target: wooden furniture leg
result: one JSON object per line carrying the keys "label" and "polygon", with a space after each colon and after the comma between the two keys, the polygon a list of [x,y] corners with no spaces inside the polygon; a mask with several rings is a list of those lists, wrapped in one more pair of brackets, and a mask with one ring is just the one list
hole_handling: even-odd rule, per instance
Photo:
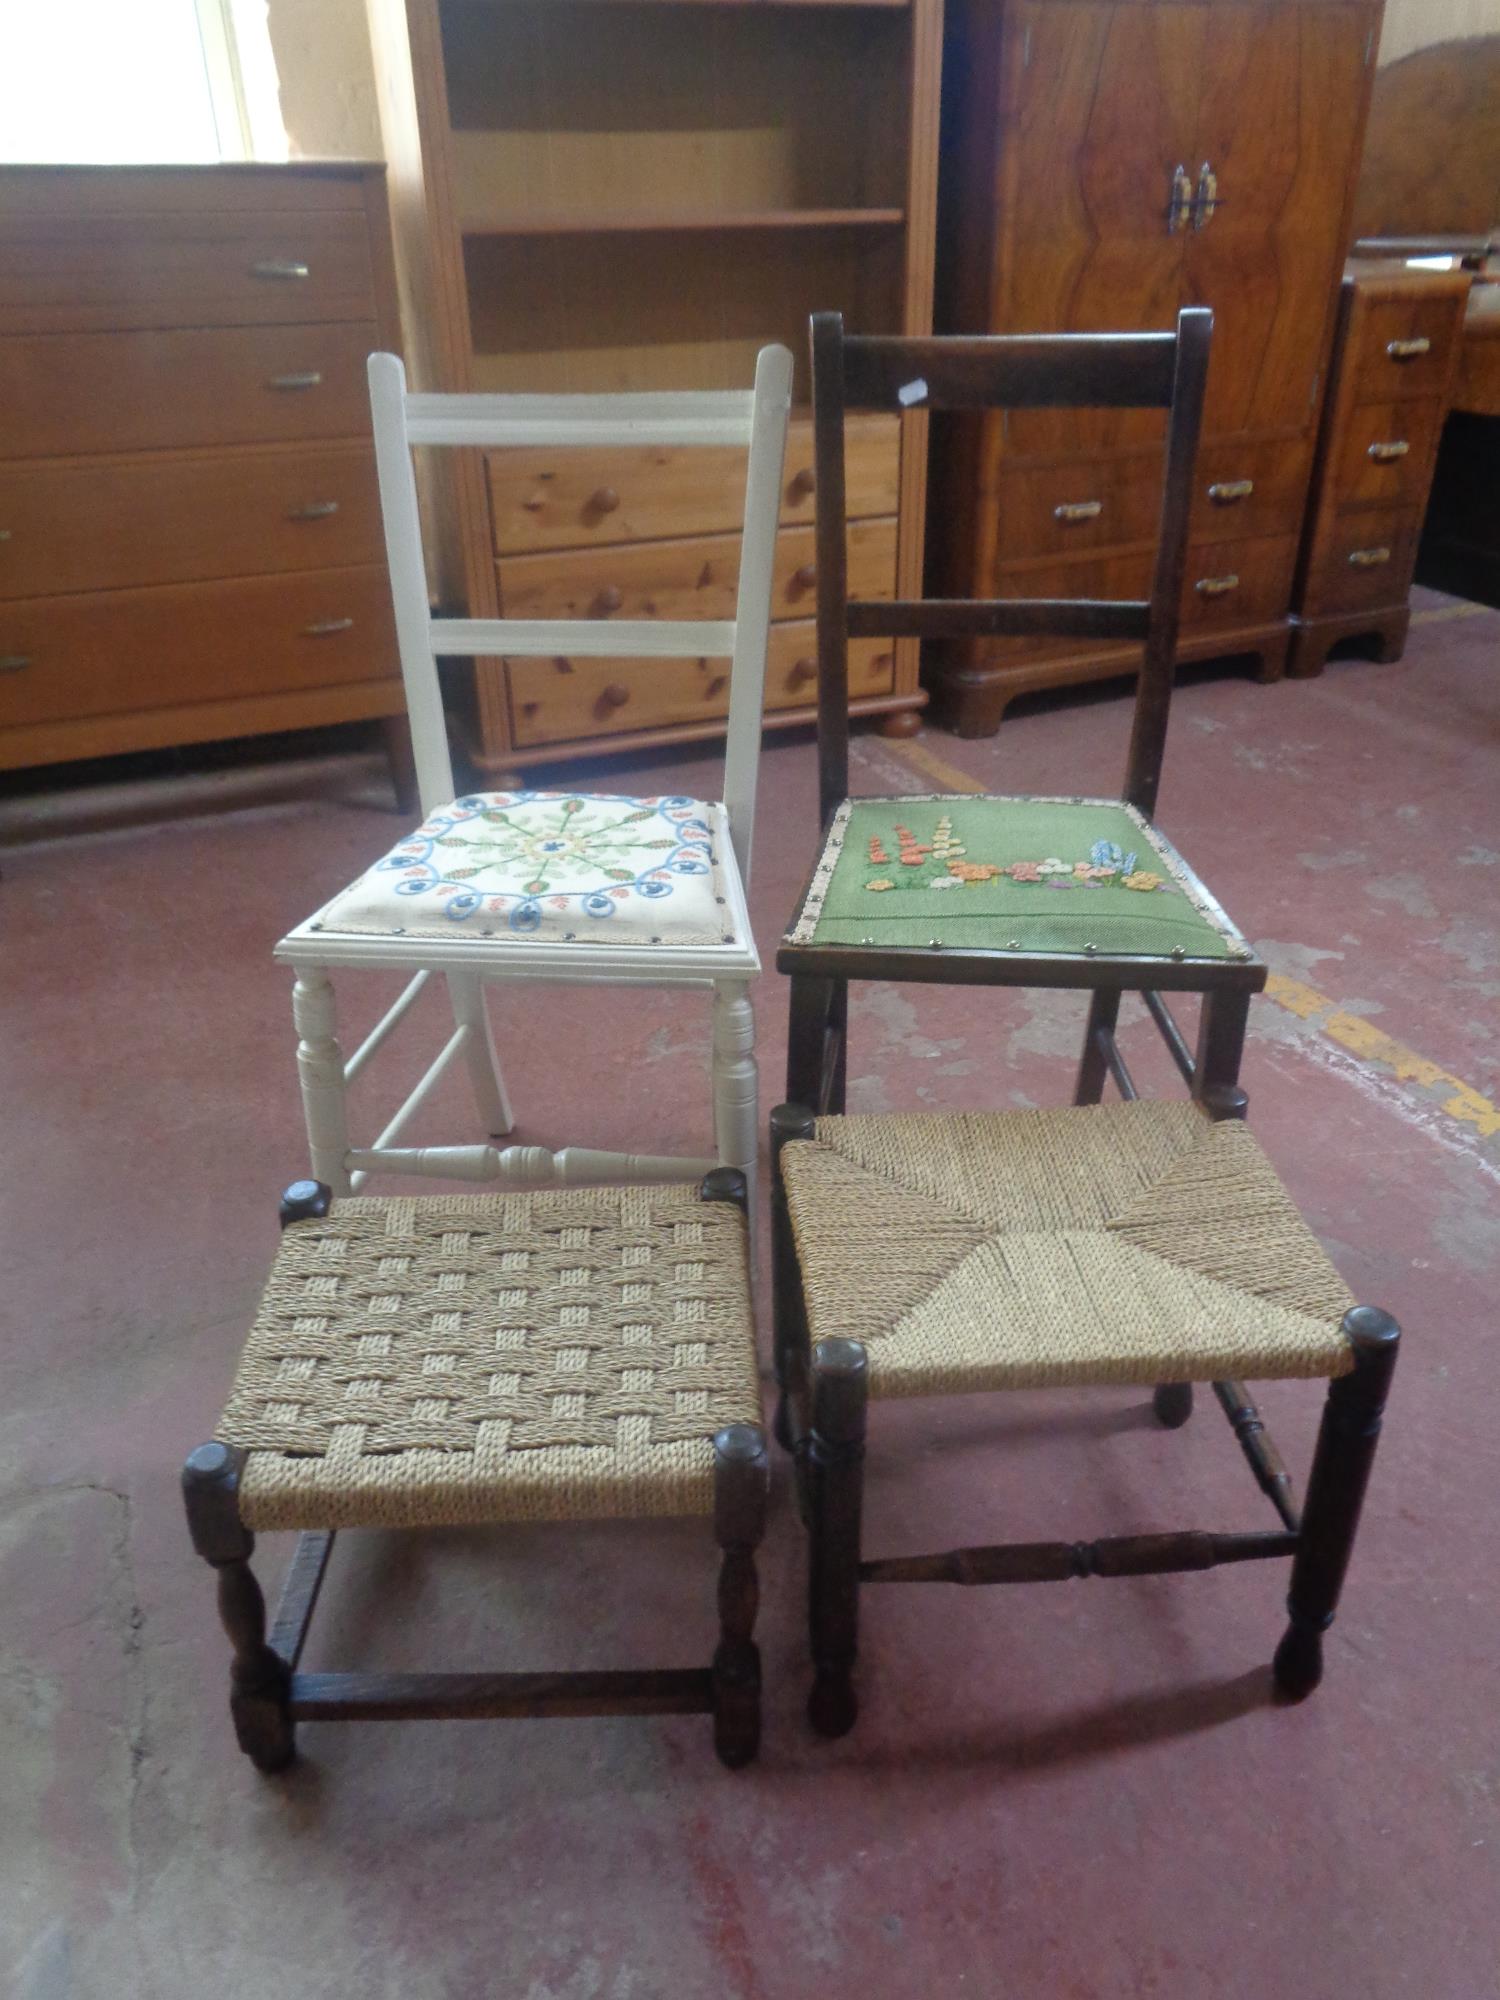
{"label": "wooden furniture leg", "polygon": [[1289,1625],[1274,1655],[1273,1672],[1278,1689],[1291,1700],[1302,1700],[1318,1686],[1323,1670],[1322,1635],[1332,1624],[1352,1549],[1398,1352],[1401,1332],[1393,1318],[1376,1308],[1359,1306],[1346,1315],[1342,1326],[1355,1351],[1355,1368],[1330,1383],[1303,1511],[1288,1600]]}
{"label": "wooden furniture leg", "polygon": [[481,979],[472,974],[449,973],[446,980],[456,1024],[466,1029],[463,1053],[482,1129],[492,1137],[505,1137],[513,1128],[514,1118],[498,1059]]}
{"label": "wooden furniture leg", "polygon": [[282,1770],[295,1756],[295,1735],[289,1707],[291,1673],[286,1661],[266,1643],[266,1608],[260,1587],[249,1564],[255,1541],[238,1516],[238,1482],[246,1453],[213,1441],[195,1450],[185,1463],[182,1482],[189,1529],[195,1550],[217,1571],[219,1616],[233,1648],[230,1707],[239,1747],[263,1773]]}
{"label": "wooden furniture leg", "polygon": [[716,1151],[720,1164],[742,1172],[751,1188],[754,1184],[758,1149],[758,1070],[754,1052],[755,1024],[748,983],[740,979],[716,982],[713,1007],[712,1044],[712,1081]]}
{"label": "wooden furniture leg", "polygon": [[1122,995],[1118,989],[1101,988],[1092,993],[1074,1097],[1075,1106],[1101,1103],[1108,1071],[1107,1059],[1099,1037],[1112,1035],[1115,1031]]}
{"label": "wooden furniture leg", "polygon": [[[778,1394],[773,1430],[777,1442],[785,1451],[795,1451],[807,1425],[806,1404],[810,1356],[805,1307],[796,1250],[780,1167],[781,1150],[788,1142],[812,1140],[815,1128],[814,1115],[801,1104],[784,1104],[773,1109],[770,1122],[772,1161],[771,1224],[774,1365]],[[799,1502],[805,1502],[804,1481],[799,1463]]]}
{"label": "wooden furniture leg", "polygon": [[857,1651],[863,1468],[868,1390],[868,1362],[865,1348],[856,1341],[825,1338],[813,1349],[811,1365],[811,1423],[807,1451],[811,1519],[809,1601],[811,1650],[816,1674],[808,1705],[809,1721],[821,1735],[837,1738],[852,1729],[858,1711],[852,1676]]}
{"label": "wooden furniture leg", "polygon": [[833,1010],[833,983],[830,979],[793,974],[790,980],[790,993],[786,1093],[786,1102],[816,1110],[820,1107],[827,1032]]}
{"label": "wooden furniture leg", "polygon": [[416,818],[420,809],[418,781],[408,717],[404,713],[381,718],[382,737],[393,788],[396,812],[406,818]]}
{"label": "wooden furniture leg", "polygon": [[718,1588],[720,1639],[712,1665],[715,1751],[723,1764],[736,1769],[752,1761],[758,1751],[761,1723],[760,1655],[753,1639],[759,1591],[754,1554],[764,1534],[768,1476],[767,1452],[761,1431],[750,1425],[734,1425],[721,1430],[715,1438],[715,1536],[723,1555]]}
{"label": "wooden furniture leg", "polygon": [[340,1196],[350,1193],[350,1176],[346,1160],[349,1150],[344,1057],[336,1035],[336,1016],[333,986],[326,974],[310,968],[297,976],[293,990],[293,1015],[298,1037],[297,1060],[312,1176]]}

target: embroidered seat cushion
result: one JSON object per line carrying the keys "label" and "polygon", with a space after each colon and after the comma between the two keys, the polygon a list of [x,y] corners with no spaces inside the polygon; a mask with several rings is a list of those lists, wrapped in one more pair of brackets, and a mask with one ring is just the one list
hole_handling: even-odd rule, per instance
{"label": "embroidered seat cushion", "polygon": [[318,914],[315,927],[334,934],[553,939],[593,942],[719,944],[731,938],[722,873],[719,809],[686,796],[631,797],[558,791],[472,793],[441,807]]}
{"label": "embroidered seat cushion", "polygon": [[703,1200],[693,1187],[667,1186],[334,1201],[327,1215],[287,1226],[216,1435],[248,1452],[240,1487],[241,1517],[254,1529],[404,1526],[705,1513],[713,1509],[713,1435],[725,1425],[761,1421],[745,1221],[734,1203]]}
{"label": "embroidered seat cushion", "polygon": [[1116,800],[934,795],[845,801],[833,817],[806,899],[785,939],[787,944],[972,947],[1034,953],[1072,953],[1221,960],[1251,958],[1250,948],[1172,848],[1137,810]]}
{"label": "embroidered seat cushion", "polygon": [[1212,1121],[1192,1102],[1145,1102],[983,1114],[838,1117],[817,1120],[814,1140],[786,1144],[780,1159],[812,1341],[836,1334],[867,1345],[873,1395],[911,1396],[972,1390],[1338,1375],[1353,1364],[1340,1322],[1354,1301],[1244,1123]]}

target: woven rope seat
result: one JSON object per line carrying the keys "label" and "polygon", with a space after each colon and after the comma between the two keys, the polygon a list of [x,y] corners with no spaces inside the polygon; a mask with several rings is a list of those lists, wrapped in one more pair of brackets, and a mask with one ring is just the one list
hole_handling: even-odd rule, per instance
{"label": "woven rope seat", "polygon": [[239,1489],[240,1515],[248,1529],[402,1526],[712,1513],[714,1436],[723,1426],[760,1421],[743,1213],[731,1202],[702,1200],[695,1188],[666,1186],[416,1198],[351,1197],[287,1228],[216,1436],[249,1451]]}
{"label": "woven rope seat", "polygon": [[1354,1302],[1246,1126],[1234,1120],[1214,1124],[1191,1102],[1146,1102],[972,1115],[834,1117],[817,1120],[814,1140],[786,1144],[781,1164],[812,1342],[839,1335],[867,1346],[871,1395],[908,1396],[989,1389],[1336,1376],[1354,1364],[1339,1322]]}

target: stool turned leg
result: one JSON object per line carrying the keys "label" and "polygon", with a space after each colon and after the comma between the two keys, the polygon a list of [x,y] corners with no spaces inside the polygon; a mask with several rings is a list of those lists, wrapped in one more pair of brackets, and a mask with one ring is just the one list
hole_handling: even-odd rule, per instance
{"label": "stool turned leg", "polygon": [[772,1169],[771,1203],[773,1338],[774,1369],[778,1392],[773,1431],[780,1448],[791,1452],[796,1444],[797,1426],[793,1420],[792,1402],[807,1389],[808,1341],[800,1272],[781,1170],[781,1151],[789,1141],[811,1141],[816,1133],[813,1113],[798,1104],[784,1104],[773,1109],[770,1122]]}
{"label": "stool turned leg", "polygon": [[847,980],[836,980],[833,985],[829,1016],[829,1029],[838,1036],[838,1053],[833,1067],[827,1104],[823,1108],[827,1115],[843,1116],[846,1108],[848,1056],[848,1008],[849,984]]}
{"label": "stool turned leg", "polygon": [[321,969],[309,968],[298,973],[293,989],[293,1015],[298,1037],[297,1059],[312,1175],[341,1196],[350,1193],[350,1176],[347,1164],[348,1140],[344,1057],[336,1036],[336,1015],[332,983]]}
{"label": "stool turned leg", "polygon": [[811,1428],[807,1448],[810,1507],[810,1633],[815,1675],[808,1706],[810,1724],[823,1736],[838,1737],[852,1729],[859,1710],[851,1676],[857,1653],[859,1578],[864,1448],[868,1387],[868,1362],[864,1345],[846,1339],[824,1339],[812,1352]]}
{"label": "stool turned leg", "polygon": [[1159,1384],[1153,1392],[1153,1411],[1159,1423],[1167,1429],[1180,1428],[1188,1422],[1192,1414],[1194,1399],[1193,1385],[1189,1383]]}
{"label": "stool turned leg", "polygon": [[1098,1104],[1102,1101],[1108,1069],[1106,1059],[1098,1040],[1101,1031],[1112,1033],[1116,1027],[1122,995],[1118,989],[1098,989],[1091,998],[1085,1036],[1075,1088],[1074,1105],[1078,1106]]}
{"label": "stool turned leg", "polygon": [[755,1054],[755,1022],[747,981],[725,980],[716,982],[712,1026],[712,1061],[715,1141],[719,1165],[740,1170],[752,1190],[755,1178],[759,1135],[758,1072]]}
{"label": "stool turned leg", "polygon": [[715,1536],[723,1555],[718,1588],[720,1638],[713,1662],[714,1740],[717,1757],[731,1769],[752,1762],[758,1751],[761,1727],[761,1679],[759,1651],[752,1639],[760,1595],[754,1554],[764,1534],[768,1480],[767,1452],[760,1428],[742,1424],[726,1427],[715,1437]]}
{"label": "stool turned leg", "polygon": [[200,1447],[186,1460],[182,1480],[189,1530],[196,1551],[217,1571],[219,1616],[233,1648],[230,1707],[239,1747],[262,1772],[277,1772],[289,1764],[295,1755],[294,1727],[288,1709],[291,1675],[287,1663],[265,1643],[266,1614],[263,1596],[249,1564],[255,1541],[239,1517],[238,1488],[245,1452],[215,1442]]}
{"label": "stool turned leg", "polygon": [[827,1026],[833,1005],[833,982],[824,978],[793,973],[790,979],[786,1096],[788,1102],[816,1108],[820,1101]]}
{"label": "stool turned leg", "polygon": [[1290,1699],[1301,1700],[1317,1687],[1323,1671],[1322,1635],[1332,1624],[1351,1553],[1400,1343],[1400,1331],[1395,1321],[1377,1308],[1359,1307],[1347,1314],[1342,1327],[1354,1350],[1355,1369],[1330,1383],[1306,1497],[1288,1598],[1289,1626],[1274,1655],[1273,1672],[1279,1690]]}

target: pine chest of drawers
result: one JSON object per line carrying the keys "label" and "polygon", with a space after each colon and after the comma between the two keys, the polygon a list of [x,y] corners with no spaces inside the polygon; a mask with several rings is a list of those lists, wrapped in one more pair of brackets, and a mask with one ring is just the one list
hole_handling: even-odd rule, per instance
{"label": "pine chest of drawers", "polygon": [[365,383],[367,353],[396,342],[396,312],[383,167],[344,163],[170,168],[0,167],[0,768],[11,768],[405,712],[383,556]]}
{"label": "pine chest of drawers", "polygon": [[1381,661],[1399,660],[1404,647],[1417,547],[1461,350],[1470,278],[1466,272],[1424,270],[1400,264],[1354,263],[1344,278],[1330,392],[1325,407],[1298,584],[1289,672],[1302,678],[1319,674],[1334,644],[1359,641]]}

